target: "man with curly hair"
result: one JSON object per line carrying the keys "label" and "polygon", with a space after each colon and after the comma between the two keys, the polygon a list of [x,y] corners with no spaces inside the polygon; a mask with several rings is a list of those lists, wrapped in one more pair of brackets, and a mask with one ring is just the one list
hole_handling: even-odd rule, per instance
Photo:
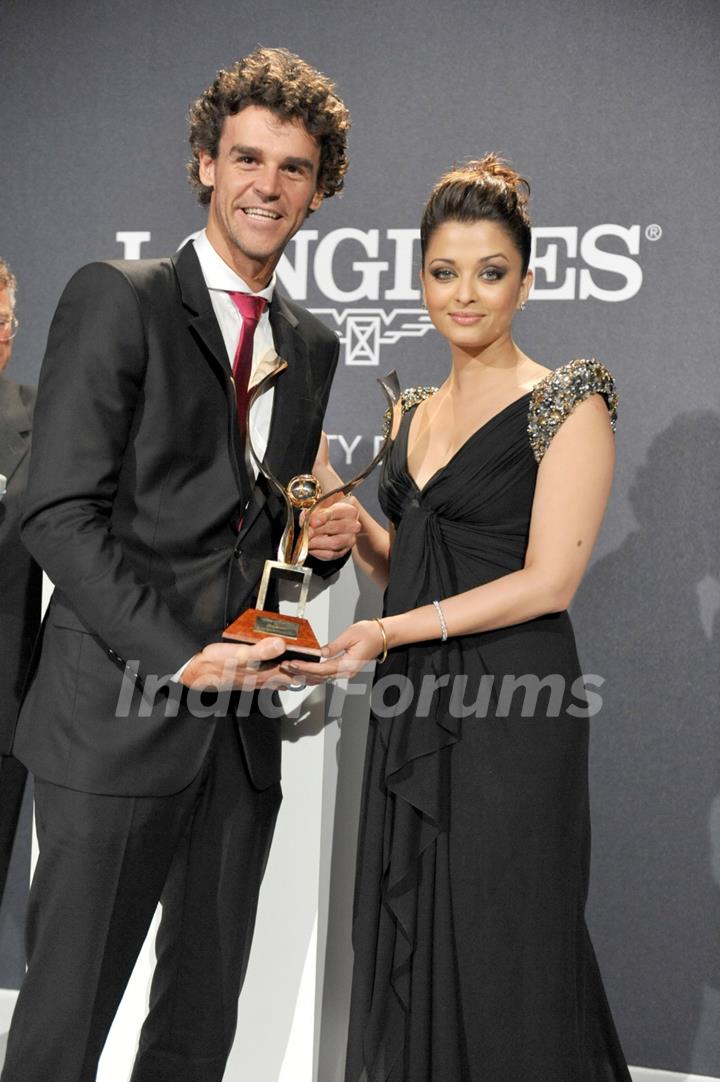
{"label": "man with curly hair", "polygon": [[[14,752],[36,775],[36,812],[40,854],[30,899],[28,969],[10,1032],[3,1082],[84,1082],[94,1079],[105,1038],[159,900],[163,907],[150,1003],[132,1076],[133,1082],[220,1082],[235,1031],[238,998],[248,960],[257,900],[280,799],[280,730],[248,688],[288,684],[278,660],[286,644],[273,638],[252,647],[218,642],[226,624],[254,602],[264,561],[275,556],[284,522],[284,504],[253,468],[244,433],[282,482],[312,469],[339,350],[331,330],[275,290],[274,267],[306,217],[343,186],[349,117],[330,80],[284,49],[258,49],[219,76],[190,110],[191,181],[208,210],[207,227],[170,259],[94,264],[79,271],[66,287],[52,325],[38,395],[34,444],[22,538],[56,586],[15,738]],[[310,552],[313,567],[327,578],[346,557],[358,528],[356,510],[342,501],[313,516]],[[270,372],[275,375],[248,411],[248,390]]]}

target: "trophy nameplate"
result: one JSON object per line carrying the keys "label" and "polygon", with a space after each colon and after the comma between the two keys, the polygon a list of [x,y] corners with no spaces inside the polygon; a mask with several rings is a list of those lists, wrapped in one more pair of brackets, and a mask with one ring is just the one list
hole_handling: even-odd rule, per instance
{"label": "trophy nameplate", "polygon": [[[265,561],[255,607],[245,611],[224,630],[223,640],[254,644],[268,637],[283,637],[289,647],[283,657],[307,660],[320,660],[321,646],[309,622],[304,615],[313,573],[311,568],[305,566],[309,548],[309,520],[313,512],[325,502],[339,495],[346,496],[370,474],[385,454],[391,436],[386,435],[379,450],[367,467],[351,480],[323,494],[318,480],[310,474],[297,475],[284,485],[272,474],[265,461],[261,462],[254,450],[250,436],[249,414],[255,399],[285,366],[284,364],[272,372],[253,389],[248,405],[248,447],[257,467],[284,502],[286,510],[286,522],[279,548],[279,559]],[[289,615],[266,609],[265,605],[271,581],[277,577],[299,582],[299,594],[295,615]],[[391,409],[399,399],[400,389],[397,374],[393,371],[378,381]],[[305,512],[301,522],[296,522],[296,513]]]}

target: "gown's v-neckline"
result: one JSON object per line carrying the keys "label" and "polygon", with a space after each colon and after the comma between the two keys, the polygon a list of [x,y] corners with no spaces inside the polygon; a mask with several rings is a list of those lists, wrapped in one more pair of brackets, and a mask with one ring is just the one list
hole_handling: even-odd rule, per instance
{"label": "gown's v-neckline", "polygon": [[455,460],[468,446],[472,441],[512,408],[531,396],[535,388],[517,397],[495,413],[469,435],[444,464],[435,471],[422,486],[418,485],[409,467],[409,437],[411,425],[416,412],[417,406],[407,412],[409,419],[405,427],[404,466],[406,474],[418,494],[423,494],[434,481],[442,474],[448,470]]}

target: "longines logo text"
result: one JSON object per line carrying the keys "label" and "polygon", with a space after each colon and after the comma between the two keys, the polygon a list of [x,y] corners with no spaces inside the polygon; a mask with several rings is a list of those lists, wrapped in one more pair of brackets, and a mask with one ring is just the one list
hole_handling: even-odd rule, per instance
{"label": "longines logo text", "polygon": [[[291,295],[302,302],[310,299],[310,310],[334,326],[345,348],[344,359],[347,365],[379,365],[381,351],[403,339],[424,336],[433,326],[421,305],[417,277],[419,235],[417,230],[389,229],[382,234],[376,229],[341,228],[320,237],[317,230],[303,230],[296,235],[277,267],[278,278]],[[623,226],[609,223],[592,227],[582,234],[577,227],[536,227],[533,231],[532,265],[536,277],[531,299],[627,301],[641,290],[644,272],[637,258],[640,251],[641,225]],[[317,293],[334,304],[329,308],[312,302]],[[647,231],[647,239],[658,238]]]}
{"label": "longines logo text", "polygon": [[[423,307],[416,277],[419,260],[419,232],[415,229],[365,230],[346,226],[321,235],[317,229],[303,229],[294,236],[277,267],[277,279],[290,296],[301,302],[332,326],[343,344],[345,364],[379,366],[381,350],[403,339],[422,337],[433,327]],[[606,223],[593,226],[581,233],[577,226],[534,227],[531,263],[536,277],[530,300],[596,300],[621,303],[637,296],[643,284],[643,271],[639,257],[642,239],[653,244],[662,237],[662,228],[655,223],[647,226]],[[123,258],[140,258],[142,245],[151,240],[150,231],[116,232],[116,240],[123,245]]]}

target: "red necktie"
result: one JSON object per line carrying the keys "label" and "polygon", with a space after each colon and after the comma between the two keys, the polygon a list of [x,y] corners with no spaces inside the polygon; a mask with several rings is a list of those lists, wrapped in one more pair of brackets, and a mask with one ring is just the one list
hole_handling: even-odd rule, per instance
{"label": "red necktie", "polygon": [[243,441],[246,433],[246,417],[253,357],[253,339],[256,327],[266,304],[266,299],[250,293],[238,292],[229,292],[229,295],[242,316],[242,325],[233,363],[233,376],[235,387],[240,433]]}

